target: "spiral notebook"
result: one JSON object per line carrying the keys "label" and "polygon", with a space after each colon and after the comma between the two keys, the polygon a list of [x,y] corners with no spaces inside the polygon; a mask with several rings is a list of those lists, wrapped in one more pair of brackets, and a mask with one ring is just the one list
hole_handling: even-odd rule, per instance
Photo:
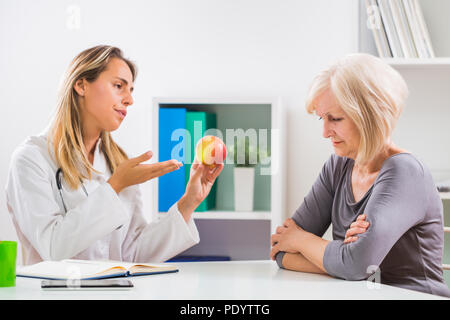
{"label": "spiral notebook", "polygon": [[79,279],[83,280],[111,278],[118,277],[126,277],[148,275],[178,272],[177,266],[170,264],[158,264],[136,263],[132,263],[117,261],[103,261],[81,260],[66,259],[59,261],[45,261],[35,264],[17,268],[16,275],[20,277],[27,277],[44,279],[57,280]]}

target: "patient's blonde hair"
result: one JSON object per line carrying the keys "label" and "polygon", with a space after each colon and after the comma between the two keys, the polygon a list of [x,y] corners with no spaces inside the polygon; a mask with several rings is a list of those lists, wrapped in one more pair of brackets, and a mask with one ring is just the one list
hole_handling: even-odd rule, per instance
{"label": "patient's blonde hair", "polygon": [[[49,140],[49,148],[53,147],[56,163],[62,170],[66,182],[70,187],[74,189],[78,188],[83,179],[91,179],[92,172],[96,172],[89,161],[84,148],[80,110],[79,97],[74,87],[75,83],[80,79],[85,79],[90,82],[95,81],[98,77],[106,68],[109,62],[113,58],[118,58],[126,62],[130,69],[134,80],[136,76],[136,67],[132,62],[124,58],[120,49],[112,46],[100,45],[85,50],[77,55],[72,61],[65,75],[64,80],[60,89],[56,112],[51,125]],[[102,132],[100,137],[101,139],[101,147],[106,159],[112,173],[120,163],[128,158],[126,154],[114,141],[109,132]]]}
{"label": "patient's blonde hair", "polygon": [[400,74],[385,62],[378,58],[368,54],[351,54],[342,58],[318,74],[314,79],[309,90],[306,101],[306,111],[311,114],[315,111],[314,101],[326,90],[330,89],[340,106],[356,125],[360,134],[360,142],[356,162],[363,163],[369,161],[378,154],[389,140],[399,117],[404,107],[405,101],[408,95],[408,87]]}

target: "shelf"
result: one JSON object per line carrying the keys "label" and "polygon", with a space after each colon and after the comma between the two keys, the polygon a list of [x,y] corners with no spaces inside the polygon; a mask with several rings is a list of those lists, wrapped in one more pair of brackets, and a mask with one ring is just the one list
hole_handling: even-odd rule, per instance
{"label": "shelf", "polygon": [[439,194],[441,198],[441,199],[446,200],[450,200],[450,192],[440,192]]}
{"label": "shelf", "polygon": [[[447,26],[448,15],[450,8],[450,1],[446,0],[419,0],[420,6],[431,41],[434,53],[436,58],[381,58],[395,68],[407,68],[411,69],[434,68],[450,68],[450,54],[449,29]],[[368,16],[377,12],[382,18],[383,12],[377,8],[376,12],[368,13],[367,4],[363,1],[358,1],[359,8],[358,47],[359,51],[379,56],[374,37],[374,33],[368,25],[374,15]],[[376,4],[376,1],[371,2]],[[387,44],[392,46],[392,43]],[[401,0],[404,2],[408,0]]]}
{"label": "shelf", "polygon": [[427,68],[431,67],[440,68],[450,68],[450,57],[442,57],[438,58],[422,59],[415,58],[411,59],[399,58],[381,58],[390,65],[394,67],[403,68],[422,68],[426,67]]}
{"label": "shelf", "polygon": [[[261,220],[270,220],[275,225],[280,225],[285,219],[285,204],[280,194],[283,194],[285,170],[278,155],[284,154],[285,128],[285,117],[280,98],[250,98],[235,99],[224,97],[220,98],[156,97],[153,101],[152,116],[153,122],[152,131],[154,147],[154,158],[158,159],[158,137],[159,129],[158,117],[160,108],[183,108],[190,111],[202,111],[216,114],[218,135],[222,134],[224,142],[233,141],[237,130],[241,130],[245,135],[249,135],[256,131],[258,140],[268,138],[267,149],[273,155],[269,164],[263,163],[256,166],[254,198],[255,207],[253,212],[233,212],[234,186],[233,164],[226,163],[224,168],[216,183],[216,208],[206,213],[194,213],[194,219]],[[153,193],[154,204],[153,212],[158,213],[158,179],[156,179]],[[265,130],[267,137],[261,135]]]}
{"label": "shelf", "polygon": [[[285,191],[285,166],[281,155],[285,154],[285,140],[286,117],[280,98],[260,97],[237,98],[223,97],[155,97],[153,100],[151,114],[152,121],[153,159],[159,159],[159,113],[162,108],[181,108],[191,111],[205,112],[216,114],[216,136],[222,134],[223,140],[226,144],[232,145],[236,136],[242,134],[251,137],[255,132],[259,143],[260,139],[266,139],[266,146],[272,157],[270,163],[260,163],[255,168],[254,210],[249,212],[234,212],[234,164],[226,162],[222,172],[216,182],[216,199],[214,209],[204,212],[194,212],[192,216],[196,224],[201,240],[198,244],[186,250],[182,255],[193,255],[210,256],[219,255],[228,256],[231,260],[254,259],[266,259],[270,248],[270,237],[286,218],[286,214],[284,197]],[[155,179],[152,191],[153,201],[152,220],[157,221],[167,216],[167,212],[159,212],[158,205],[159,179]]]}
{"label": "shelf", "polygon": [[[271,213],[268,211],[257,211],[247,212],[225,211],[206,211],[204,212],[194,212],[193,216],[195,220],[196,219],[209,219],[220,220],[218,219],[227,220],[271,220]],[[162,216],[166,214],[165,212],[159,212],[159,216]]]}

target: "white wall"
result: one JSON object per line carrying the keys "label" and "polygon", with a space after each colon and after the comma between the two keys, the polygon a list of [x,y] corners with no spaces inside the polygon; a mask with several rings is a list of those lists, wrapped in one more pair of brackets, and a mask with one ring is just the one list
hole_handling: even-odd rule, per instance
{"label": "white wall", "polygon": [[[134,105],[130,109],[126,120],[115,135],[119,143],[133,156],[151,148],[149,108],[153,97],[228,97],[232,98],[265,97],[281,97],[287,110],[287,153],[285,157],[287,169],[287,209],[290,214],[298,207],[332,149],[327,141],[321,137],[320,122],[305,113],[303,103],[308,85],[318,70],[335,58],[357,50],[357,0],[202,0],[100,1],[0,0],[0,91],[2,115],[0,119],[0,185],[5,187],[10,156],[15,147],[29,135],[39,133],[46,125],[54,108],[59,81],[69,62],[79,51],[98,44],[111,44],[121,47],[126,55],[138,64],[139,73],[135,86]],[[5,194],[0,192],[0,239],[17,239],[5,203]],[[66,25],[74,22],[70,4],[80,7],[80,28],[72,30]]]}

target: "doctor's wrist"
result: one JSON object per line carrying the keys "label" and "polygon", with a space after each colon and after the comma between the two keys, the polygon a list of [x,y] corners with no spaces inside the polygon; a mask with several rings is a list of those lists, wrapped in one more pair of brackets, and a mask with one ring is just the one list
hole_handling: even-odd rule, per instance
{"label": "doctor's wrist", "polygon": [[198,206],[198,204],[194,201],[193,201],[188,197],[184,194],[177,203],[179,212],[181,213],[187,223],[189,221],[194,211]]}
{"label": "doctor's wrist", "polygon": [[121,187],[121,185],[116,181],[115,180],[112,176],[107,182],[107,184],[108,182],[117,194],[118,194],[122,191],[123,187]]}

